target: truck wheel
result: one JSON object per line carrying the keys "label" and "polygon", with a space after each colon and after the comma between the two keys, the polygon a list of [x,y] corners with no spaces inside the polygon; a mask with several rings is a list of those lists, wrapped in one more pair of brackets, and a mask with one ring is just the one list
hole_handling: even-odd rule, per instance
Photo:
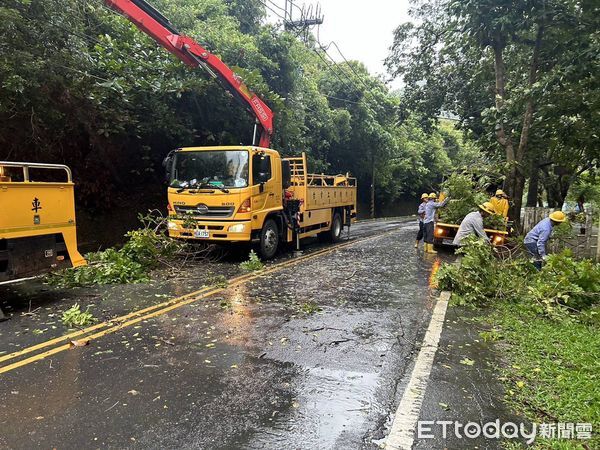
{"label": "truck wheel", "polygon": [[342,221],[340,214],[336,212],[333,217],[331,228],[329,232],[329,237],[330,241],[334,242],[340,242],[341,238],[343,226]]}
{"label": "truck wheel", "polygon": [[267,219],[264,224],[260,234],[259,251],[261,258],[266,260],[271,259],[274,257],[278,249],[279,243],[279,237],[278,228],[275,222],[271,219]]}

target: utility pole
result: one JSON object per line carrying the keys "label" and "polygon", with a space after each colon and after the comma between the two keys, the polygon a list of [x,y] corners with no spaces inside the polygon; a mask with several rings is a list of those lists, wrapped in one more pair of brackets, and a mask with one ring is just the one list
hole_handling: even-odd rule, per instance
{"label": "utility pole", "polygon": [[[305,6],[299,7],[294,4],[293,0],[285,0],[284,25],[286,30],[304,30],[310,27],[320,25],[324,22],[324,17],[322,14],[320,4],[315,7],[311,5],[306,8]],[[293,16],[294,8],[297,8],[300,12],[300,18],[295,20]]]}
{"label": "utility pole", "polygon": [[375,218],[375,158],[373,153],[372,152],[371,158],[372,172],[371,194],[370,211],[370,218],[373,219]]}

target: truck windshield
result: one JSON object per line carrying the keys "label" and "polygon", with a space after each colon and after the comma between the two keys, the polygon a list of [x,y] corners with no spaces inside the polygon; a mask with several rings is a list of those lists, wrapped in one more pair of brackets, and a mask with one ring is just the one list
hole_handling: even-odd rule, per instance
{"label": "truck windshield", "polygon": [[209,187],[222,188],[242,188],[248,186],[248,176],[249,156],[247,151],[232,151],[219,150],[215,151],[181,152],[176,153],[169,186],[179,188]]}

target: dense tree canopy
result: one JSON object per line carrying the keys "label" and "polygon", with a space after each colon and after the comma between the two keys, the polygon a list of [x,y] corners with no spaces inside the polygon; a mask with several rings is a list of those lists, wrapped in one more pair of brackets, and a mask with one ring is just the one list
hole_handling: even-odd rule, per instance
{"label": "dense tree canopy", "polygon": [[[161,160],[170,149],[189,145],[250,144],[253,120],[202,70],[191,70],[162,49],[125,19],[108,10],[100,0],[6,0],[0,8],[0,154],[0,159],[60,162],[74,167],[81,207],[104,208],[113,204],[123,186],[162,184]],[[383,82],[370,75],[360,62],[334,64],[328,61],[314,41],[302,42],[291,33],[264,22],[264,3],[258,0],[158,0],[154,3],[181,31],[198,39],[239,73],[250,87],[262,96],[276,113],[273,147],[288,155],[306,151],[314,171],[350,172],[359,178],[361,197],[366,201],[374,172],[377,205],[393,202],[401,195],[433,189],[446,172],[477,157],[477,150],[466,144],[451,125],[425,129],[416,114],[405,120],[403,100],[390,92]]]}
{"label": "dense tree canopy", "polygon": [[528,205],[534,206],[537,202],[539,181],[544,181],[548,205],[560,207],[571,184],[579,173],[597,167],[599,143],[598,135],[600,98],[598,70],[600,47],[598,3],[590,0],[425,0],[416,2],[412,11],[413,21],[397,27],[393,48],[387,62],[392,74],[403,77],[406,84],[405,99],[408,109],[431,121],[444,111],[457,115],[464,130],[491,154],[501,154],[505,163],[505,188],[514,200],[511,217],[518,218],[526,180],[530,178]]}

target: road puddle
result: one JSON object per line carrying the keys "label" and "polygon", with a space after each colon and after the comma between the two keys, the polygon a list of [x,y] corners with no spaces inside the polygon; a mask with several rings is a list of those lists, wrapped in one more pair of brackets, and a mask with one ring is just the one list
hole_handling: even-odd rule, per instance
{"label": "road puddle", "polygon": [[377,388],[378,374],[373,372],[358,372],[318,367],[307,370],[296,379],[295,397],[291,399],[291,408],[273,421],[267,429],[257,432],[247,448],[337,448],[336,442],[346,433],[352,434],[353,430],[363,424],[372,408],[373,396]]}

